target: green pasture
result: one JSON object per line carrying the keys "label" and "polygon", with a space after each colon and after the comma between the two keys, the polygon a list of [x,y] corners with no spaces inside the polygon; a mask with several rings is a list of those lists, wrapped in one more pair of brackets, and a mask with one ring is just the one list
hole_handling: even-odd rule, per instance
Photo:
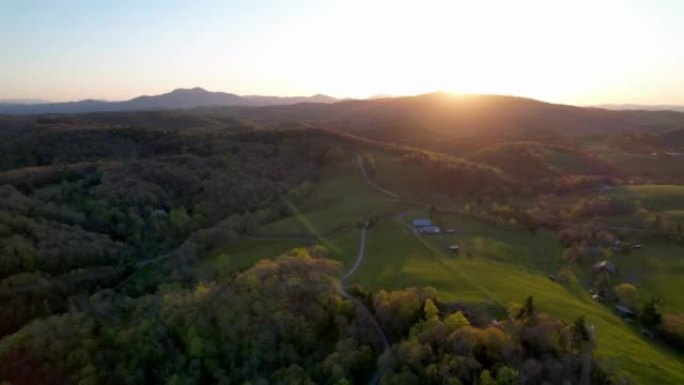
{"label": "green pasture", "polygon": [[681,245],[665,242],[645,242],[642,249],[633,251],[627,254],[616,254],[614,260],[619,270],[615,281],[633,283],[640,292],[640,301],[645,301],[653,297],[661,299],[661,307],[664,312],[684,312],[684,279],[684,251]]}
{"label": "green pasture", "polygon": [[642,202],[643,207],[649,210],[684,210],[684,185],[626,185],[619,188],[616,193],[621,194],[638,199]]}
{"label": "green pasture", "polygon": [[326,179],[315,185],[312,195],[305,205],[294,207],[295,214],[262,227],[261,233],[267,235],[290,234],[313,234],[322,236],[346,227],[352,227],[374,216],[378,216],[401,211],[405,205],[400,203],[394,198],[381,194],[365,183],[354,158],[353,163],[349,162],[337,175]]}
{"label": "green pasture", "polygon": [[[358,253],[360,230],[353,225],[375,214],[381,219],[367,232],[367,246],[364,261],[350,282],[376,289],[395,289],[418,285],[435,287],[441,301],[484,302],[505,308],[512,302],[522,302],[532,294],[539,309],[571,322],[582,314],[595,328],[598,346],[596,352],[611,369],[633,376],[635,383],[684,384],[683,357],[652,342],[641,335],[639,330],[620,319],[611,308],[592,300],[586,291],[575,281],[565,285],[552,281],[548,276],[563,267],[560,247],[552,233],[502,229],[465,216],[440,214],[435,220],[454,230],[453,234],[415,237],[408,225],[412,218],[429,216],[428,210],[417,205],[401,204],[368,186],[351,162],[339,175],[321,181],[315,186],[312,199],[292,216],[264,226],[261,233],[270,235],[299,233],[330,234],[319,238],[319,242],[331,250],[331,257],[340,261],[345,272],[353,263]],[[637,285],[644,296],[652,295],[673,298],[663,303],[665,309],[684,309],[682,301],[675,293],[683,292],[680,283],[684,268],[677,246],[669,245],[645,244],[643,250],[615,258],[621,271],[620,279],[627,279],[631,271],[639,272]],[[224,274],[250,266],[261,258],[271,258],[292,248],[304,246],[303,242],[290,241],[241,239],[233,242],[207,256],[196,270],[200,275],[214,269]],[[412,191],[419,196],[425,183],[420,182],[422,176],[395,157],[376,154],[377,180],[385,188],[399,192]],[[446,247],[457,243],[461,249],[459,253],[451,253]],[[671,194],[651,199],[675,201]]]}
{"label": "green pasture", "polygon": [[684,173],[684,158],[680,156],[666,155],[637,154],[627,153],[604,153],[599,155],[601,159],[621,171],[626,175],[639,177],[674,178],[680,178]]}

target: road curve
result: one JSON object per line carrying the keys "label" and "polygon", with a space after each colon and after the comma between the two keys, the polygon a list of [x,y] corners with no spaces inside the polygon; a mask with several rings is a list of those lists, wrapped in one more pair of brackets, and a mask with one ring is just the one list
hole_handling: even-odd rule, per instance
{"label": "road curve", "polygon": [[[338,289],[339,294],[343,297],[353,302],[356,306],[367,314],[380,338],[383,347],[383,351],[386,352],[390,350],[390,342],[373,313],[368,308],[365,304],[358,299],[354,297],[346,290],[345,282],[355,274],[364,258],[366,245],[367,226],[364,225],[361,231],[361,237],[359,245],[359,251],[356,259],[349,271],[342,276]],[[378,384],[381,378],[381,374],[379,369],[373,376],[368,384],[374,385]]]}
{"label": "road curve", "polygon": [[[360,309],[366,313],[371,321],[380,339],[384,352],[388,352],[391,347],[390,341],[382,329],[376,317],[364,303],[350,294],[345,287],[346,283],[358,270],[362,262],[365,255],[368,227],[367,223],[361,228],[361,235],[358,253],[353,265],[341,278],[338,288],[338,291],[341,296],[351,301]],[[360,154],[356,153],[361,172],[367,183],[385,194],[398,199],[398,195],[385,190],[374,184],[366,174]],[[382,375],[378,369],[368,383],[372,385],[376,385],[380,382]]]}
{"label": "road curve", "polygon": [[368,176],[364,166],[362,157],[360,153],[356,153],[357,160],[361,171],[362,175],[367,183],[374,188],[384,194],[396,199],[400,199],[399,195],[392,192],[383,188],[378,185]]}
{"label": "road curve", "polygon": [[348,279],[354,274],[355,274],[359,267],[363,259],[365,253],[366,241],[367,228],[368,227],[364,226],[361,232],[361,236],[358,254],[353,266],[351,268],[341,279],[344,283]]}

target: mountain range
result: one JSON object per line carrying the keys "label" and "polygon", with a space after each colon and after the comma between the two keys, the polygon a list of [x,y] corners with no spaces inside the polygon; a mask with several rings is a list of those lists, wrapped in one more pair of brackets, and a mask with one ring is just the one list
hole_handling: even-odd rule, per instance
{"label": "mountain range", "polygon": [[490,143],[502,140],[552,140],[586,137],[593,135],[621,135],[641,133],[655,134],[684,129],[684,113],[671,111],[621,111],[547,103],[527,98],[497,95],[459,95],[437,92],[418,96],[383,98],[368,100],[347,100],[329,104],[303,104],[284,106],[268,106],[255,108],[237,107],[222,107],[237,116],[257,123],[277,121],[302,122],[318,126],[323,126],[378,140],[425,147],[448,151],[477,142]]}
{"label": "mountain range", "polygon": [[71,113],[104,112],[189,108],[204,106],[253,106],[280,105],[303,103],[328,103],[337,102],[335,98],[321,94],[305,97],[250,96],[242,96],[230,93],[220,92],[212,92],[198,87],[190,89],[177,89],[165,94],[150,96],[141,96],[125,101],[114,102],[90,99],[74,102],[29,104],[25,102],[0,102],[0,114],[20,114]]}
{"label": "mountain range", "polygon": [[659,111],[675,111],[684,112],[684,106],[680,105],[654,105],[632,104],[602,104],[595,107],[606,109],[615,110],[636,110]]}

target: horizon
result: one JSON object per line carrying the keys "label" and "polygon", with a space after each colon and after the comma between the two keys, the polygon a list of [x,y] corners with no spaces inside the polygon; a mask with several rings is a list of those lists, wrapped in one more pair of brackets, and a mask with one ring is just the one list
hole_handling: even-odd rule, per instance
{"label": "horizon", "polygon": [[0,385],[123,384],[167,385],[224,384],[641,384],[684,385],[684,44],[684,0],[420,0],[126,0],[115,2],[84,0],[0,0],[0,144]]}
{"label": "horizon", "polygon": [[0,99],[42,99],[57,103],[89,99],[113,101],[127,100],[142,95],[158,95],[174,89],[198,87],[243,95],[296,96],[323,94],[339,98],[365,99],[377,95],[399,96],[425,94],[436,90],[464,94],[501,94],[572,105],[628,104],[649,105],[684,105],[684,53],[677,47],[684,38],[684,26],[679,21],[684,13],[684,4],[671,0],[652,2],[642,0],[594,2],[586,1],[552,5],[532,0],[511,4],[495,0],[482,3],[432,1],[421,5],[411,2],[339,3],[331,0],[319,2],[300,0],[286,4],[275,0],[255,3],[204,1],[190,5],[175,0],[120,4],[95,4],[82,0],[75,0],[60,4],[10,0],[0,4],[0,36],[0,49],[11,53],[0,76]]}
{"label": "horizon", "polygon": [[522,95],[482,93],[464,93],[441,90],[435,90],[414,94],[398,94],[394,95],[386,94],[376,94],[365,97],[340,97],[321,92],[308,95],[295,95],[239,94],[225,90],[211,90],[204,87],[197,86],[195,87],[178,87],[168,91],[157,94],[140,94],[127,99],[119,99],[115,100],[100,98],[91,98],[75,100],[55,101],[38,98],[0,98],[0,104],[35,105],[88,102],[89,101],[109,103],[115,103],[126,102],[141,97],[154,97],[179,91],[189,91],[198,90],[210,93],[223,93],[236,95],[243,98],[258,97],[303,98],[321,96],[331,97],[335,99],[334,103],[350,100],[368,100],[388,98],[408,98],[434,94],[446,94],[451,96],[464,97],[491,96],[498,96],[512,98],[520,98],[532,100],[543,103],[574,106],[579,107],[591,107],[620,110],[635,109],[642,107],[649,109],[661,109],[676,108],[678,112],[684,105],[662,103],[654,104],[632,103],[610,103],[578,104],[551,101]]}

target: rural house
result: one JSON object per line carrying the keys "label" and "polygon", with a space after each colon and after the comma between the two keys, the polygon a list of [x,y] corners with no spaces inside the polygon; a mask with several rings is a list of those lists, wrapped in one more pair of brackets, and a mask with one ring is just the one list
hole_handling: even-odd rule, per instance
{"label": "rural house", "polygon": [[616,273],[617,269],[614,263],[613,263],[609,261],[605,260],[603,261],[598,263],[594,265],[594,272],[597,273],[604,271],[612,275]]}
{"label": "rural house", "polygon": [[439,234],[441,231],[439,227],[433,225],[431,219],[415,219],[412,221],[412,225],[415,230],[422,234]]}
{"label": "rural house", "polygon": [[432,225],[432,223],[430,219],[414,219],[412,222],[412,226],[417,229],[423,227],[433,226]]}
{"label": "rural house", "polygon": [[430,225],[432,226],[427,226],[421,227],[417,229],[419,233],[424,234],[440,234],[441,231],[439,227]]}

